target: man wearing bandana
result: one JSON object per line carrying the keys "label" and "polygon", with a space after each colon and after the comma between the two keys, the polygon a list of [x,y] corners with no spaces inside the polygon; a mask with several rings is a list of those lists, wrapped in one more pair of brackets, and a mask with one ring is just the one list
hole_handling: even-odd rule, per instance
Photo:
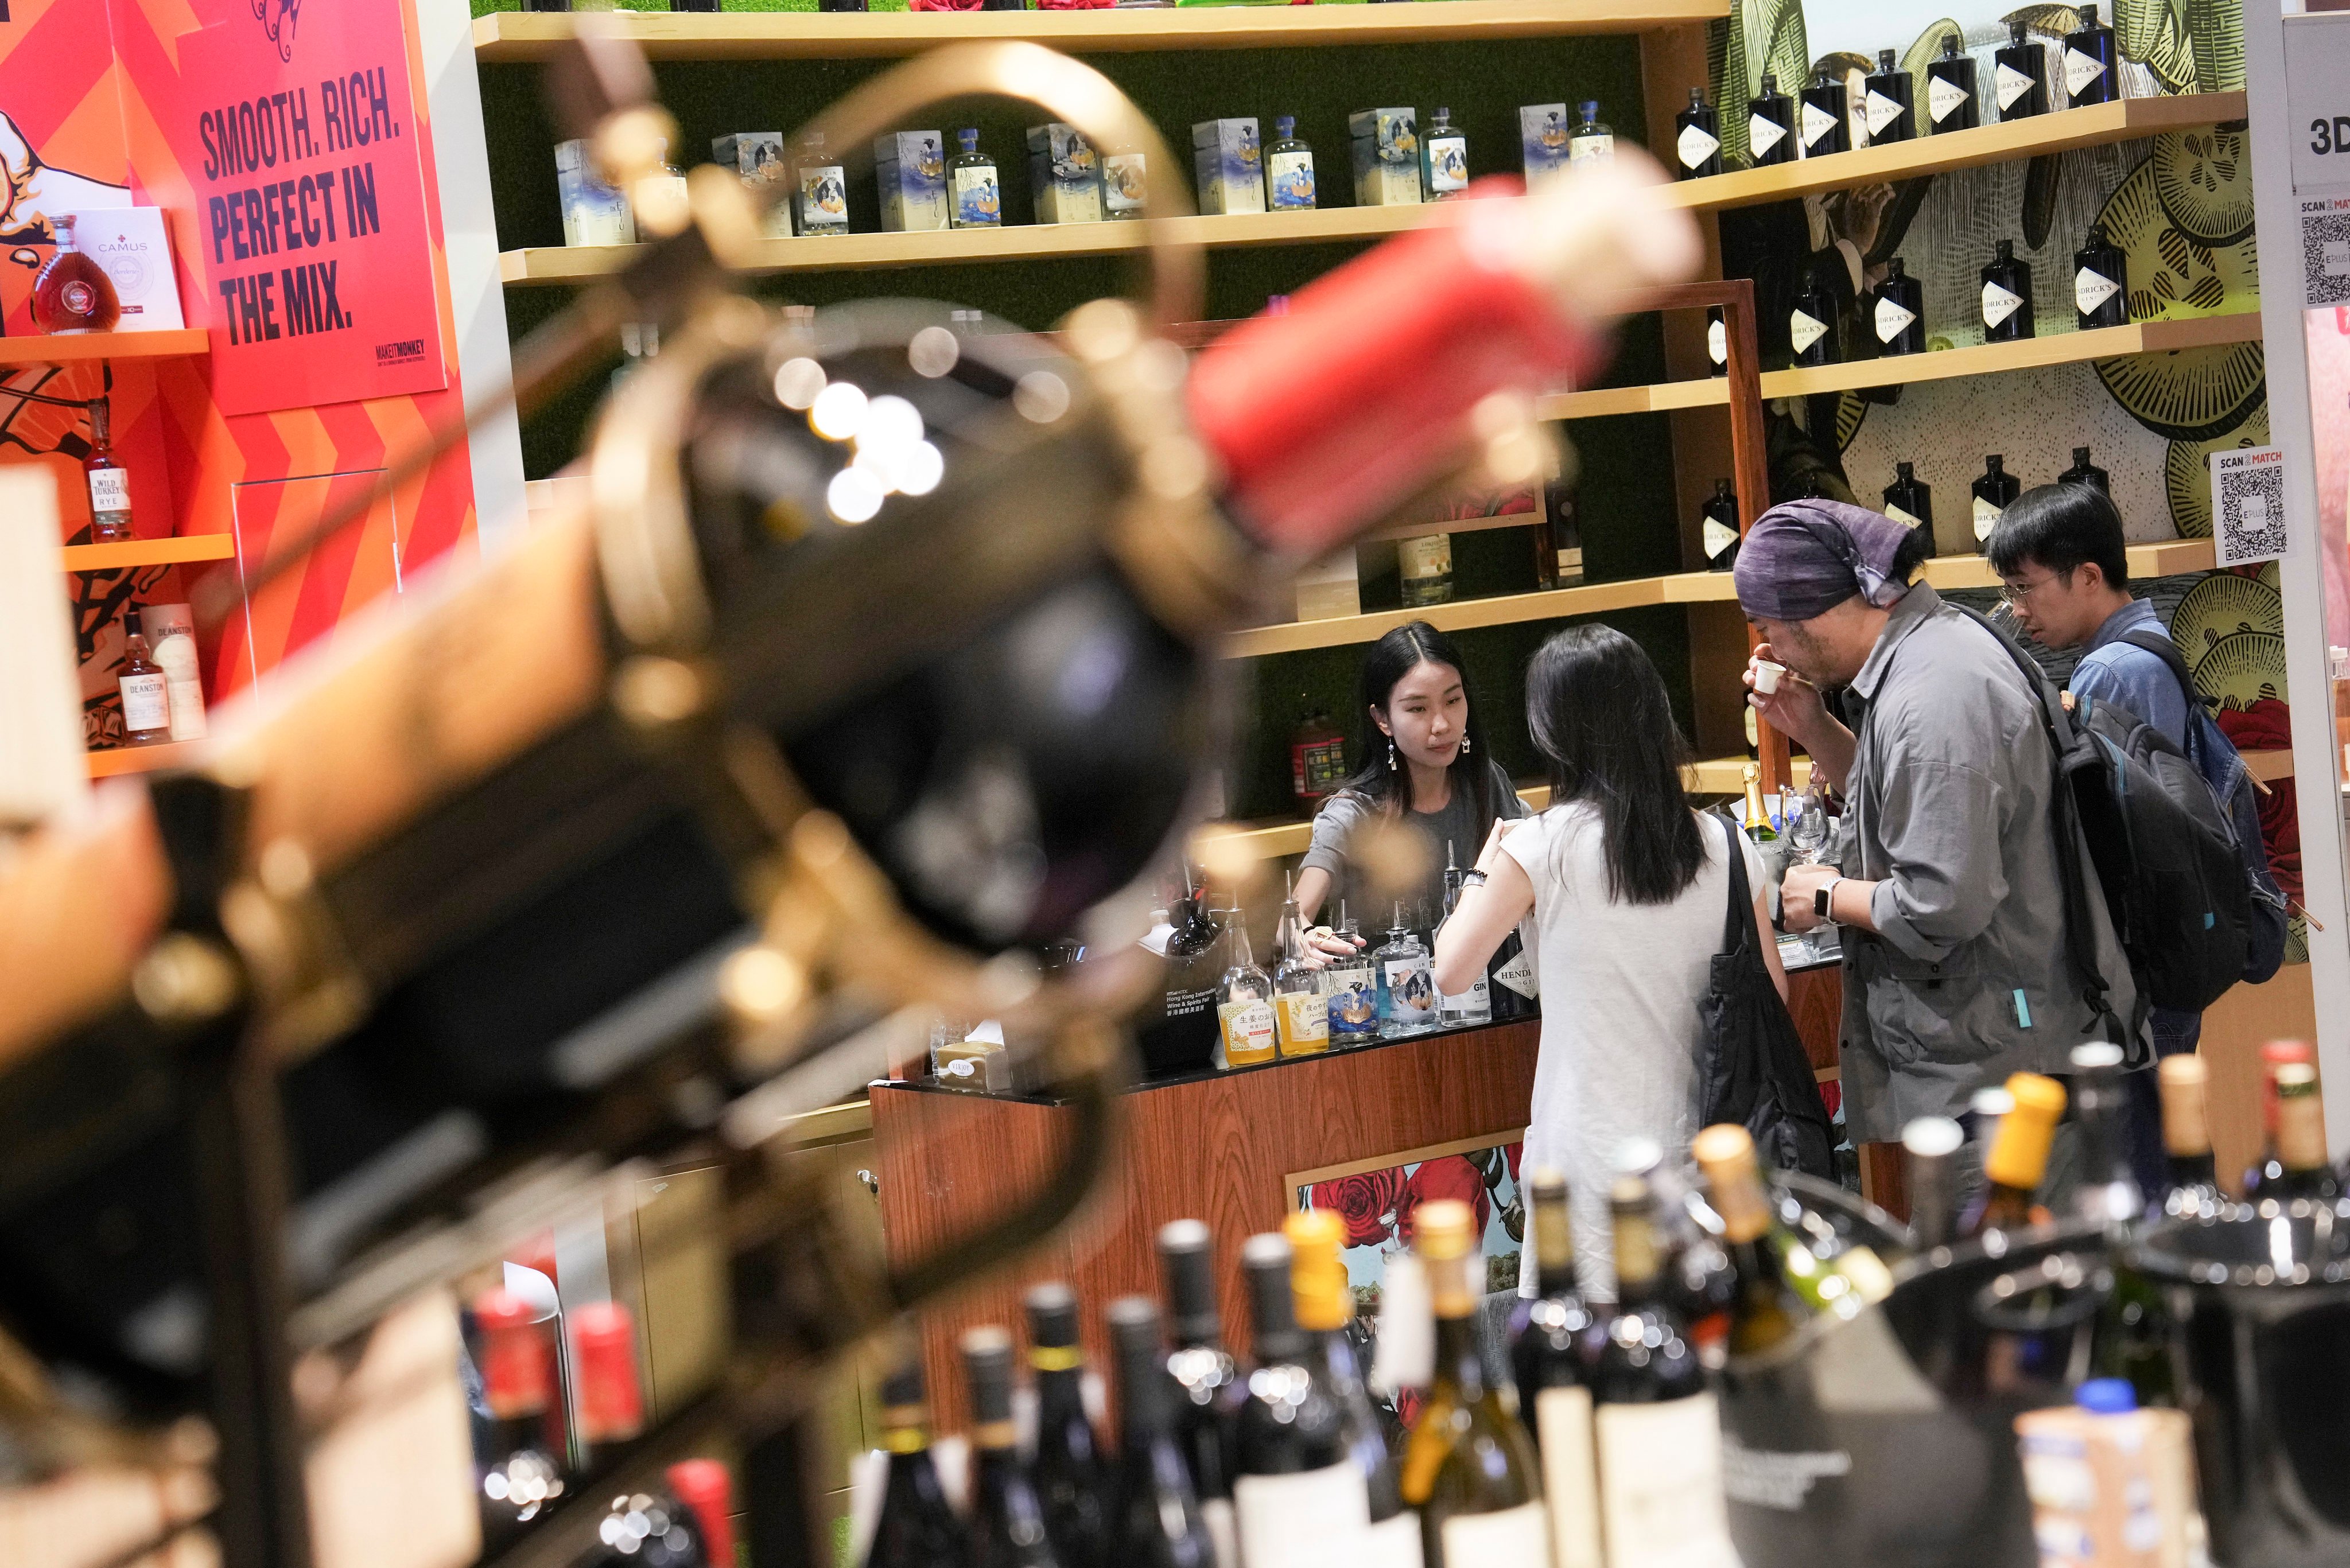
{"label": "man wearing bandana", "polygon": [[[1852,1141],[1891,1141],[1918,1116],[1963,1116],[1971,1093],[2019,1071],[2064,1074],[2073,1046],[2109,1033],[2084,1000],[2085,982],[2070,959],[2054,826],[2054,759],[2033,691],[1997,636],[1909,578],[1924,556],[1910,529],[1874,512],[1832,501],[1801,501],[1773,507],[1750,530],[1734,569],[1742,610],[1765,640],[1745,675],[1752,706],[1810,753],[1815,774],[1846,801],[1828,865],[1790,867],[1783,887],[1786,929],[1801,931],[1831,919],[1844,929],[1841,1085]],[[2086,899],[2114,1018],[2143,1027],[2129,974],[2100,897]],[[1755,665],[1768,659],[1790,670],[1773,693],[1755,691]],[[2078,836],[2070,846],[2089,888],[2095,877]],[[1822,693],[1841,692],[1834,711]]]}

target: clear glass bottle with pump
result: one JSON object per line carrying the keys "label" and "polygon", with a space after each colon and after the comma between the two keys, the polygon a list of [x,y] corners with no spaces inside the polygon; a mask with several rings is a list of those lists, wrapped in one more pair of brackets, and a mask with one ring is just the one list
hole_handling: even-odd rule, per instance
{"label": "clear glass bottle with pump", "polygon": [[1313,153],[1310,144],[1295,136],[1295,117],[1284,114],[1275,118],[1276,140],[1264,150],[1264,166],[1270,209],[1276,211],[1311,210],[1316,206],[1317,197]]}
{"label": "clear glass bottle with pump", "polygon": [[1220,988],[1218,1008],[1219,1038],[1217,1065],[1225,1068],[1256,1065],[1277,1058],[1277,1039],[1271,978],[1253,960],[1244,920],[1236,908],[1228,913],[1227,944],[1228,964]]}
{"label": "clear glass bottle with pump", "polygon": [[[1490,985],[1485,972],[1479,971],[1469,989],[1457,996],[1438,992],[1439,1022],[1445,1027],[1471,1027],[1490,1023],[1492,1017]],[[1458,864],[1456,845],[1449,839],[1447,843],[1448,862],[1443,879],[1443,916],[1448,921],[1456,907],[1464,884],[1464,874]]]}
{"label": "clear glass bottle with pump", "polygon": [[1976,61],[1964,50],[1960,35],[1954,32],[1945,35],[1941,55],[1927,65],[1927,114],[1929,133],[1936,134],[1977,128],[1980,119]]}
{"label": "clear glass bottle with pump", "polygon": [[1676,159],[1679,176],[1684,179],[1707,177],[1722,172],[1719,117],[1700,88],[1690,88],[1689,106],[1676,114]]}
{"label": "clear glass bottle with pump", "polygon": [[1879,50],[1878,70],[1866,78],[1862,110],[1871,147],[1911,139],[1917,134],[1911,78],[1901,67],[1893,48]]}
{"label": "clear glass bottle with pump", "polygon": [[1816,71],[1813,83],[1801,92],[1798,128],[1804,157],[1811,158],[1848,151],[1851,147],[1848,104],[1845,84],[1824,67]]}
{"label": "clear glass bottle with pump", "polygon": [[1307,964],[1304,929],[1293,889],[1286,890],[1276,941],[1279,957],[1273,979],[1273,994],[1279,1055],[1285,1059],[1326,1053],[1330,1047],[1329,1018],[1322,992],[1322,971]]}
{"label": "clear glass bottle with pump", "polygon": [[1334,956],[1322,971],[1329,1041],[1334,1049],[1368,1044],[1380,1037],[1380,994],[1374,962],[1360,944],[1359,922],[1351,916],[1343,899],[1336,934],[1346,939],[1353,949],[1351,955]]}
{"label": "clear glass bottle with pump", "polygon": [[1747,132],[1750,155],[1754,167],[1773,167],[1794,161],[1797,155],[1797,142],[1794,131],[1796,105],[1793,99],[1779,91],[1775,74],[1767,72],[1761,77],[1761,92],[1750,101]]}
{"label": "clear glass bottle with pump", "polygon": [[1439,107],[1433,110],[1433,119],[1421,137],[1420,151],[1423,192],[1426,200],[1433,202],[1458,198],[1465,190],[1470,179],[1465,134],[1451,125],[1449,108]]}
{"label": "clear glass bottle with pump", "polygon": [[1614,138],[1611,127],[1598,119],[1599,107],[1597,100],[1587,100],[1579,105],[1580,121],[1569,136],[1567,156],[1570,168],[1587,162],[1612,160]]}
{"label": "clear glass bottle with pump", "polygon": [[979,133],[975,128],[963,128],[957,132],[960,151],[949,167],[949,226],[955,228],[1000,226],[1002,222],[1001,191],[994,161],[978,150]]}
{"label": "clear glass bottle with pump", "polygon": [[1427,1032],[1436,1025],[1435,993],[1428,949],[1406,920],[1402,901],[1397,901],[1388,941],[1371,955],[1377,980],[1381,1038],[1394,1039]]}
{"label": "clear glass bottle with pump", "polygon": [[2069,107],[2078,109],[2114,101],[2121,97],[2116,37],[2112,28],[2101,24],[2098,5],[2093,4],[2079,6],[2080,28],[2067,36],[2063,57],[2063,72]]}
{"label": "clear glass bottle with pump", "polygon": [[1983,267],[1981,274],[1981,317],[1986,342],[2014,341],[2032,338],[2035,335],[2033,272],[2029,263],[2015,257],[2013,241],[2003,239],[1998,242],[1994,259]]}
{"label": "clear glass bottle with pump", "polygon": [[2046,113],[2048,106],[2044,53],[2041,45],[2031,37],[2027,23],[2020,18],[2010,21],[2010,43],[1995,52],[1994,93],[2002,123]]}

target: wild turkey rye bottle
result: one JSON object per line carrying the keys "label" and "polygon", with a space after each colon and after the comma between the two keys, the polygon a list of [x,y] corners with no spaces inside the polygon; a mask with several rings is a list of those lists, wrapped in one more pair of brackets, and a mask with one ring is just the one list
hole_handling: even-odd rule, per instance
{"label": "wild turkey rye bottle", "polygon": [[1472,1211],[1466,1203],[1447,1199],[1424,1204],[1415,1212],[1415,1249],[1426,1268],[1435,1324],[1434,1376],[1403,1451],[1402,1500],[1419,1511],[1426,1568],[1484,1568],[1490,1564],[1542,1564],[1551,1548],[1536,1461],[1525,1434],[1486,1382],[1478,1326],[1483,1259],[1474,1247]]}
{"label": "wild turkey rye bottle", "polygon": [[1976,62],[1964,50],[1960,36],[1954,32],[1944,36],[1942,54],[1927,66],[1928,117],[1931,134],[1977,128],[1979,120]]}
{"label": "wild turkey rye bottle", "polygon": [[1813,83],[1802,92],[1798,123],[1804,157],[1810,158],[1847,151],[1851,146],[1846,86],[1823,67],[1816,72]]}
{"label": "wild turkey rye bottle", "polygon": [[2002,454],[1994,453],[1986,455],[1984,473],[1972,482],[1971,526],[1980,549],[1995,529],[2006,508],[2015,501],[2021,491],[2020,481],[2004,471]]}
{"label": "wild turkey rye bottle", "polygon": [[1917,134],[1912,82],[1908,73],[1898,65],[1895,50],[1887,48],[1879,50],[1879,69],[1866,78],[1863,111],[1871,146],[1910,140]]}
{"label": "wild turkey rye bottle", "polygon": [[1527,1185],[1530,1239],[1535,1256],[1536,1296],[1518,1313],[1512,1345],[1512,1365],[1518,1395],[1518,1412],[1535,1444],[1549,1516],[1555,1568],[1603,1568],[1593,1435],[1593,1409],[1590,1381],[1597,1321],[1577,1289],[1573,1231],[1566,1182],[1559,1171],[1545,1168],[1530,1172]]}
{"label": "wild turkey rye bottle", "polygon": [[1148,1297],[1136,1295],[1114,1301],[1107,1314],[1118,1383],[1121,1439],[1118,1465],[1118,1494],[1111,1522],[1111,1559],[1124,1568],[1217,1568],[1216,1549],[1200,1507],[1176,1423],[1174,1389],[1166,1369],[1159,1307]]}
{"label": "wild turkey rye bottle", "polygon": [[2015,18],[2010,22],[2010,43],[1995,52],[1994,91],[2002,122],[2040,115],[2048,111],[2044,53],[2041,46],[2031,38],[2026,22]]}
{"label": "wild turkey rye bottle", "polygon": [[1765,71],[1761,79],[1761,90],[1749,105],[1748,144],[1754,167],[1773,167],[1795,161],[1798,150],[1794,129],[1797,106],[1793,99],[1779,91],[1775,74]]}
{"label": "wild turkey rye bottle", "polygon": [[1370,1402],[1350,1329],[1355,1316],[1353,1291],[1340,1253],[1344,1228],[1331,1210],[1313,1210],[1290,1214],[1283,1228],[1291,1249],[1292,1311],[1309,1345],[1308,1357],[1340,1409],[1346,1450],[1364,1480],[1368,1522],[1361,1554],[1363,1563],[1401,1568],[1418,1562],[1421,1552],[1419,1522],[1400,1500],[1399,1480],[1387,1438]]}
{"label": "wild turkey rye bottle", "polygon": [[2079,326],[2083,330],[2126,325],[2130,319],[2126,253],[2111,244],[2102,225],[2092,223],[2075,256],[2074,295]]}
{"label": "wild turkey rye bottle", "polygon": [[1904,259],[1897,255],[1887,263],[1887,275],[1878,287],[1871,321],[1884,357],[1921,353],[1926,349],[1922,282],[1907,275]]}
{"label": "wild turkey rye bottle", "polygon": [[1720,129],[1717,111],[1707,102],[1702,89],[1692,88],[1688,107],[1676,115],[1676,150],[1680,179],[1706,177],[1721,172]]}
{"label": "wild turkey rye bottle", "polygon": [[2033,274],[2029,263],[2015,258],[2012,240],[1998,241],[1994,259],[1981,271],[1981,317],[1987,343],[2029,339],[2034,336]]}
{"label": "wild turkey rye bottle", "polygon": [[968,1525],[971,1568],[1058,1568],[1029,1468],[1019,1453],[1012,1405],[1014,1351],[1011,1335],[999,1326],[988,1325],[970,1330],[960,1342],[972,1409],[972,1469]]}
{"label": "wild turkey rye bottle", "polygon": [[920,1351],[909,1345],[900,1362],[881,1388],[883,1447],[889,1456],[881,1505],[864,1568],[967,1568],[970,1563],[963,1529],[949,1503],[930,1449],[927,1406]]}
{"label": "wild turkey rye bottle", "polygon": [[2045,1174],[2050,1147],[2066,1102],[2065,1089],[2053,1078],[2020,1072],[2011,1076],[2006,1085],[2013,1107],[2000,1119],[1996,1137],[1984,1159],[1984,1173],[1989,1185],[1961,1225],[1962,1235],[1970,1238],[1991,1230],[2006,1231],[2027,1228],[2043,1219],[2033,1199]]}
{"label": "wild turkey rye bottle", "polygon": [[1923,534],[1930,555],[1932,546],[1932,506],[1930,487],[1916,478],[1914,465],[1907,461],[1897,462],[1897,478],[1883,493],[1884,514]]}
{"label": "wild turkey rye bottle", "polygon": [[1241,1251],[1254,1326],[1254,1361],[1236,1421],[1238,1469],[1232,1490],[1241,1559],[1246,1564],[1347,1561],[1337,1553],[1362,1546],[1369,1527],[1368,1494],[1363,1473],[1348,1452],[1344,1411],[1325,1374],[1316,1369],[1311,1341],[1296,1322],[1292,1296],[1290,1244],[1282,1235],[1267,1233],[1250,1237]]}
{"label": "wild turkey rye bottle", "polygon": [[2216,1164],[2208,1126],[2205,1095],[2208,1069],[2199,1054],[2187,1053],[2162,1058],[2158,1069],[2168,1181],[2162,1202],[2164,1214],[2175,1217],[2208,1217],[2220,1213],[2227,1202],[2216,1181]]}
{"label": "wild turkey rye bottle", "polygon": [[1246,1386],[1223,1342],[1215,1284],[1211,1233],[1203,1222],[1187,1219],[1170,1222],[1158,1231],[1157,1245],[1174,1345],[1164,1364],[1177,1391],[1175,1417],[1197,1496],[1222,1568],[1232,1568],[1238,1559],[1232,1488],[1237,1467],[1237,1411],[1246,1397]]}
{"label": "wild turkey rye bottle", "polygon": [[1078,1303],[1073,1289],[1056,1281],[1032,1286],[1024,1299],[1037,1408],[1034,1473],[1047,1533],[1061,1568],[1104,1568],[1107,1562],[1107,1477],[1098,1440],[1083,1397],[1084,1356],[1079,1345]]}
{"label": "wild turkey rye bottle", "polygon": [[92,431],[90,450],[83,463],[92,512],[90,544],[126,542],[135,536],[127,471],[116,462],[110,443],[110,400],[101,396],[88,403],[88,413]]}

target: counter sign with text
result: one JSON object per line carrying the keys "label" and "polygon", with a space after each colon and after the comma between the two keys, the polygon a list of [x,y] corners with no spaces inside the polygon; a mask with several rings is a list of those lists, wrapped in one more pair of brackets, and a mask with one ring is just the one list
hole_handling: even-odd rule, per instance
{"label": "counter sign with text", "polygon": [[436,267],[400,5],[366,4],[305,15],[299,42],[288,52],[260,24],[240,17],[182,37],[182,124],[179,129],[194,202],[195,266],[213,335],[213,396],[224,413],[240,414],[436,390],[447,387]]}

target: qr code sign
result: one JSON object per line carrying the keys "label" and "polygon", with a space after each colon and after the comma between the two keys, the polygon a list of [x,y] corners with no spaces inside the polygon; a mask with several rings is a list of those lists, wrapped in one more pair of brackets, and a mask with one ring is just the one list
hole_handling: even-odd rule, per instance
{"label": "qr code sign", "polygon": [[[2309,306],[2350,303],[2350,211],[2311,211],[2305,206],[2302,218],[2302,260],[2305,302]],[[2339,202],[2327,202],[2323,205],[2339,207]]]}
{"label": "qr code sign", "polygon": [[2211,460],[2214,529],[2219,566],[2225,567],[2282,558],[2287,550],[2283,461],[2281,450],[2272,447],[2214,452]]}

